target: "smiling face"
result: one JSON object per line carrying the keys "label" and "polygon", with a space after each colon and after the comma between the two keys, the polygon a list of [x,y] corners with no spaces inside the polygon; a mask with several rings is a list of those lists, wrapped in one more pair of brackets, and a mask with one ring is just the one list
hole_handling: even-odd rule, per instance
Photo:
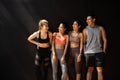
{"label": "smiling face", "polygon": [[59,32],[63,34],[64,33],[66,29],[63,23],[61,23],[58,28]]}
{"label": "smiling face", "polygon": [[73,25],[73,30],[76,31],[78,31],[80,27],[80,26],[77,21],[74,21],[72,27]]}
{"label": "smiling face", "polygon": [[40,20],[39,25],[39,29],[43,31],[47,32],[49,28],[48,23],[48,21],[43,19],[44,20]]}
{"label": "smiling face", "polygon": [[45,30],[43,31],[47,32],[49,28],[48,25],[49,24],[43,24],[43,27],[42,25],[41,30]]}
{"label": "smiling face", "polygon": [[89,26],[91,26],[95,24],[95,18],[92,18],[92,16],[88,16],[86,21]]}

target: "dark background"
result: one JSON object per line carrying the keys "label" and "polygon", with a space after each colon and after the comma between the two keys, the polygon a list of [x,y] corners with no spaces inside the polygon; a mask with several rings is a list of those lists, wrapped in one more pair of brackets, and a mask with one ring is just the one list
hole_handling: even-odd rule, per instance
{"label": "dark background", "polygon": [[[119,80],[119,62],[120,58],[119,47],[119,36],[120,32],[118,28],[119,28],[119,19],[120,15],[119,9],[119,5],[118,1],[114,0],[63,0],[0,0],[0,68],[1,78],[0,80],[35,80],[34,69],[34,57],[36,50],[34,45],[30,44],[27,40],[28,36],[38,29],[37,25],[40,19],[47,19],[49,22],[50,29],[52,32],[56,31],[58,26],[59,22],[64,21],[68,23],[71,26],[74,19],[81,19],[84,24],[85,24],[86,15],[90,12],[94,12],[98,17],[98,24],[103,25],[106,30],[108,41],[108,46],[105,64],[104,71],[105,80]],[[80,29],[82,29],[86,26],[82,26],[82,28]]]}

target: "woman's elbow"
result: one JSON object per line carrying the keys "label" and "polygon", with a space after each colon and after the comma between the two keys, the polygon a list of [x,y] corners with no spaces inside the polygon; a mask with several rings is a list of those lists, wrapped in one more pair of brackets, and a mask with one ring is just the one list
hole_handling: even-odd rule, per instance
{"label": "woman's elbow", "polygon": [[30,42],[31,42],[31,38],[29,36],[27,40]]}

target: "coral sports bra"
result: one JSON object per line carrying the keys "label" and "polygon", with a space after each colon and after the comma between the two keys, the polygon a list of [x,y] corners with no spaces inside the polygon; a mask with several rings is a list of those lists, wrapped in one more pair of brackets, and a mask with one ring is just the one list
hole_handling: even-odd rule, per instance
{"label": "coral sports bra", "polygon": [[55,44],[61,44],[65,45],[66,43],[66,36],[65,34],[63,39],[61,39],[57,34],[55,37]]}

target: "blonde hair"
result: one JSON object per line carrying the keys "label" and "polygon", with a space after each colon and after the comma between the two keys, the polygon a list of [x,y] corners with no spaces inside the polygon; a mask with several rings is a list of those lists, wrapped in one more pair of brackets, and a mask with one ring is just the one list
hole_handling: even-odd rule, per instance
{"label": "blonde hair", "polygon": [[41,28],[44,24],[48,24],[48,21],[45,19],[41,19],[43,20],[40,20],[38,24],[39,28],[40,30]]}

